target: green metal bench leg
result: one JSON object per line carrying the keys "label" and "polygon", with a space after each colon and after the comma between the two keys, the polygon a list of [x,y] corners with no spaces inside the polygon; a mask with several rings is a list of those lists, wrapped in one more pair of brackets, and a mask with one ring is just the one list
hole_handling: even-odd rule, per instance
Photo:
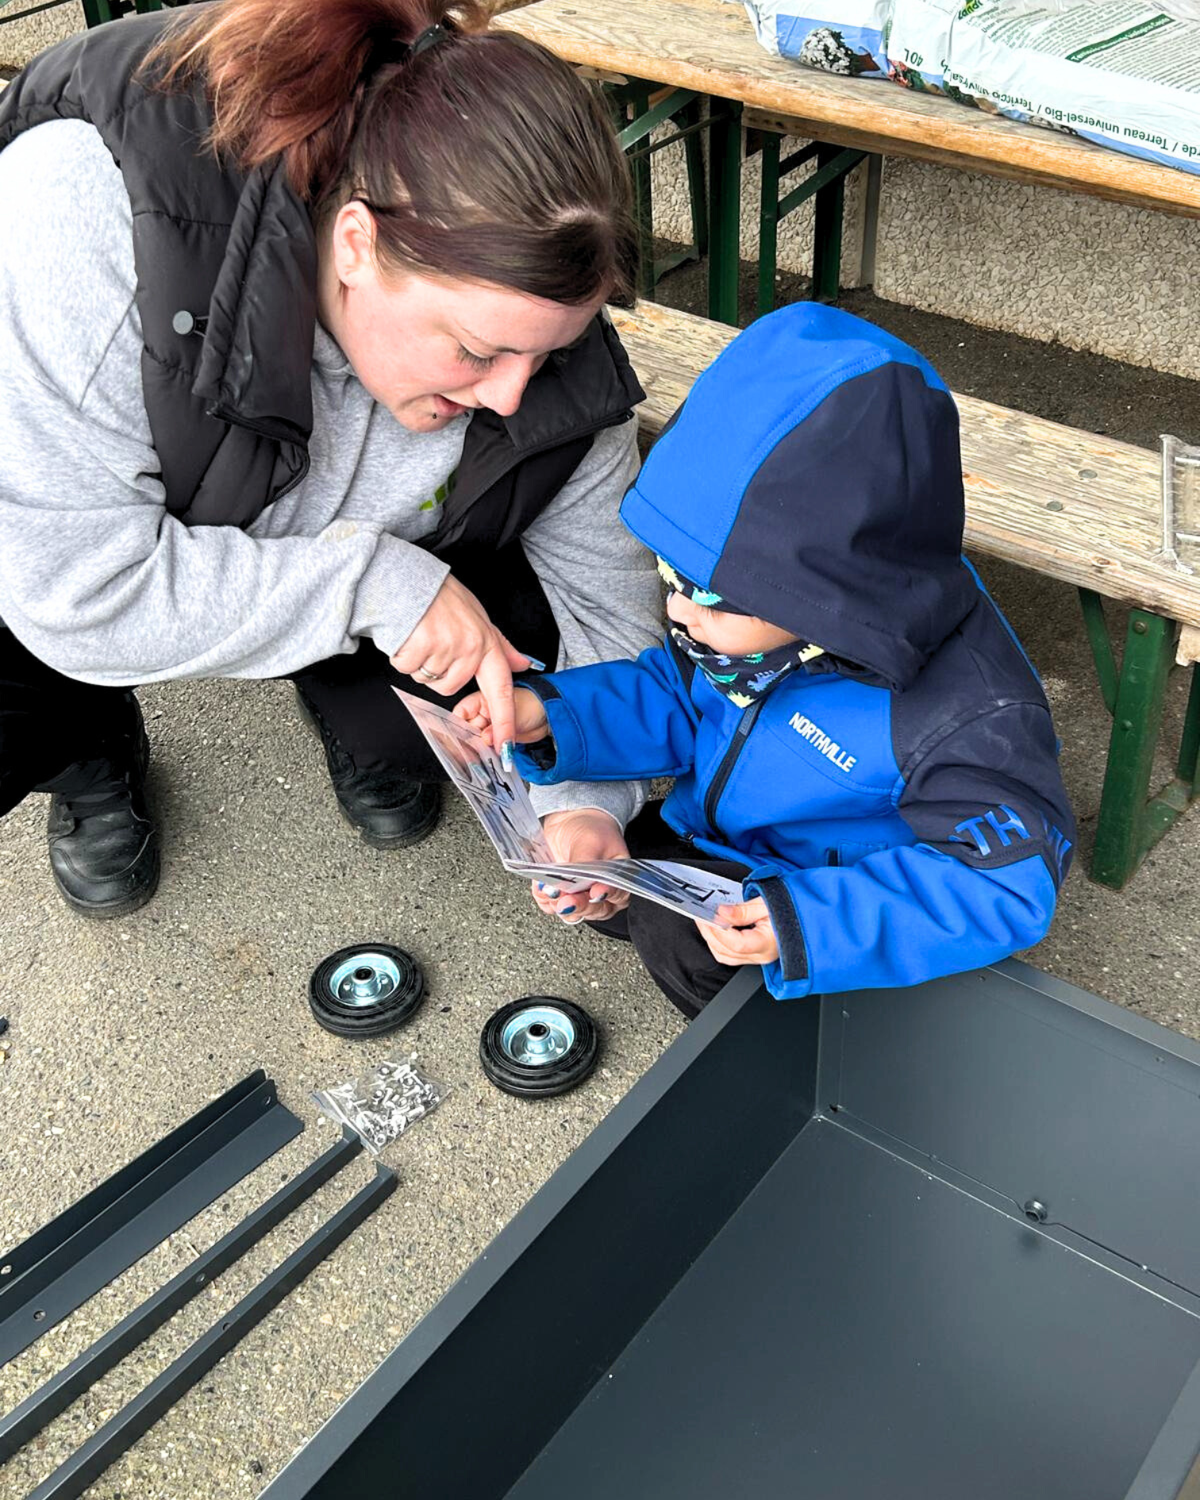
{"label": "green metal bench leg", "polygon": [[[638,232],[640,266],[637,292],[643,297],[652,297],[659,279],[679,265],[699,260],[708,250],[708,216],[703,149],[699,133],[712,127],[709,119],[702,116],[701,97],[688,90],[662,91],[662,97],[652,107],[650,101],[656,87],[643,80],[632,80],[626,84],[606,90],[610,114],[620,144],[627,154],[633,191],[633,209]],[[680,141],[684,144],[692,228],[692,244],[657,261],[653,255],[653,209],[651,155]],[[655,128],[669,123],[675,127],[675,132],[652,144],[650,139]],[[160,0],[138,0],[156,5]]]}
{"label": "green metal bench leg", "polygon": [[[815,201],[812,273],[813,300],[836,304],[839,295],[844,212],[845,177],[842,173],[815,194]],[[818,172],[841,154],[841,147],[823,144],[818,154],[817,167]]]}
{"label": "green metal bench leg", "polygon": [[1079,588],[1079,595],[1090,646],[1097,671],[1102,698],[1110,715],[1115,713],[1118,693],[1119,675],[1106,621],[1102,596],[1093,591]]}
{"label": "green metal bench leg", "polygon": [[738,320],[738,298],[740,263],[740,202],[742,131],[740,106],[727,106],[713,118],[710,132],[709,235],[709,318],[736,327]]}
{"label": "green metal bench leg", "polygon": [[[703,145],[700,134],[694,133],[687,136],[684,145],[693,236],[694,260],[707,255],[709,239],[708,203]],[[683,128],[688,129],[699,125],[701,118],[700,100],[695,100],[677,117]]]}
{"label": "green metal bench leg", "polygon": [[1188,706],[1186,711],[1179,758],[1177,765],[1177,774],[1180,781],[1188,791],[1190,799],[1200,798],[1200,665],[1193,665],[1191,669],[1191,683]]}
{"label": "green metal bench leg", "polygon": [[140,14],[162,10],[161,0],[80,0],[86,27],[89,29],[118,19],[132,9]]}
{"label": "green metal bench leg", "polygon": [[1172,783],[1151,799],[1150,786],[1155,751],[1162,720],[1165,689],[1174,662],[1174,622],[1137,608],[1130,613],[1124,658],[1116,691],[1112,730],[1091,872],[1094,881],[1118,891],[1125,885],[1142,859],[1191,800],[1178,794],[1179,782]]}
{"label": "green metal bench leg", "polygon": [[708,212],[703,145],[699,132],[708,125],[701,115],[701,99],[695,98],[671,118],[683,139],[688,186],[692,238],[689,247],[656,260],[653,268],[654,286],[668,273],[685,264],[699,262],[708,252]]}
{"label": "green metal bench leg", "polygon": [[772,311],[775,306],[779,212],[779,194],[781,137],[772,132],[763,132],[761,136],[761,162],[762,174],[760,207],[759,259],[757,313],[762,316]]}
{"label": "green metal bench leg", "polygon": [[[814,222],[812,299],[835,303],[839,291],[845,178],[868,155],[863,151],[815,141],[781,160],[779,137],[765,131],[761,138],[762,170],[759,264],[757,309],[760,316],[772,311],[776,298],[777,242],[779,222],[804,203],[814,199]],[[781,197],[779,191],[780,180],[798,167],[815,160],[816,171]]]}
{"label": "green metal bench leg", "polygon": [[[639,254],[639,296],[652,297],[656,282],[654,261],[653,228],[652,175],[651,163],[649,157],[633,155],[629,163],[633,187],[634,213],[638,228]],[[645,114],[649,108],[649,89],[633,87],[630,92],[635,117]]]}

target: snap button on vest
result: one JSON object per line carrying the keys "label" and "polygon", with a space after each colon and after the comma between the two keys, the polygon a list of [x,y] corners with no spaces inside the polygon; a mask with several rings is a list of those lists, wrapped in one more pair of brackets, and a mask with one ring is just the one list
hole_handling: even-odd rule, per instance
{"label": "snap button on vest", "polygon": [[208,321],[207,317],[194,317],[188,310],[180,310],[173,315],[172,326],[175,332],[183,337],[194,332],[203,336]]}

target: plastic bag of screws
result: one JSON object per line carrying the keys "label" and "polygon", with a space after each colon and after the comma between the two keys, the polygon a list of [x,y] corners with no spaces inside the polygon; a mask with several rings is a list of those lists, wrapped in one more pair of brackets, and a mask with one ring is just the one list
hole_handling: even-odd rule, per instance
{"label": "plastic bag of screws", "polygon": [[378,1155],[384,1147],[433,1110],[445,1097],[445,1088],[420,1073],[415,1066],[416,1053],[405,1061],[383,1061],[360,1077],[326,1089],[313,1091],[311,1096],[323,1113],[355,1130],[371,1154]]}

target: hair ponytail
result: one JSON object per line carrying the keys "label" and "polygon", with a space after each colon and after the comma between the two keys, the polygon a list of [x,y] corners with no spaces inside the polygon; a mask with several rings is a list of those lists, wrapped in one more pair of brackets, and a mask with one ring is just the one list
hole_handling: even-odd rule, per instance
{"label": "hair ponytail", "polygon": [[161,83],[168,88],[202,76],[215,116],[209,142],[218,153],[248,169],[282,153],[293,186],[302,196],[339,173],[365,86],[388,57],[402,59],[404,46],[429,26],[451,19],[458,31],[484,30],[488,14],[483,0],[267,0],[224,0],[185,15],[166,34],[147,60],[147,67],[162,66]]}
{"label": "hair ponytail", "polygon": [[[500,284],[556,301],[582,304],[598,295],[629,302],[635,285],[637,249],[627,167],[597,93],[549,51],[510,32],[488,30],[489,0],[221,0],[172,21],[145,64],[165,89],[202,83],[214,116],[208,144],[245,170],[281,156],[293,189],[317,214],[356,195],[369,205],[377,221],[377,254],[384,265]],[[439,44],[412,51],[412,42],[438,24],[449,33]]]}

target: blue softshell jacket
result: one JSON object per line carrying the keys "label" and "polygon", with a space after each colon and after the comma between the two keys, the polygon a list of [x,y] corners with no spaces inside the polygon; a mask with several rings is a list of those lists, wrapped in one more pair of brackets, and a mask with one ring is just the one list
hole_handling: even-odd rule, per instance
{"label": "blue softshell jacket", "polygon": [[964,512],[957,408],[929,363],[892,336],[840,310],[803,302],[753,323],[705,372],[652,451],[622,505],[622,518],[633,534],[688,578],[828,652],[744,710],[733,705],[668,641],[637,658],[522,679],[544,700],[552,737],[518,752],[521,771],[534,782],[675,777],[663,818],[701,853],[746,864],[745,894],[766,900],[782,954],[764,973],[776,998],[911,984],[990,963],[1038,942],[1048,929],[1076,834],[1042,687],[1014,633],[961,553]]}

